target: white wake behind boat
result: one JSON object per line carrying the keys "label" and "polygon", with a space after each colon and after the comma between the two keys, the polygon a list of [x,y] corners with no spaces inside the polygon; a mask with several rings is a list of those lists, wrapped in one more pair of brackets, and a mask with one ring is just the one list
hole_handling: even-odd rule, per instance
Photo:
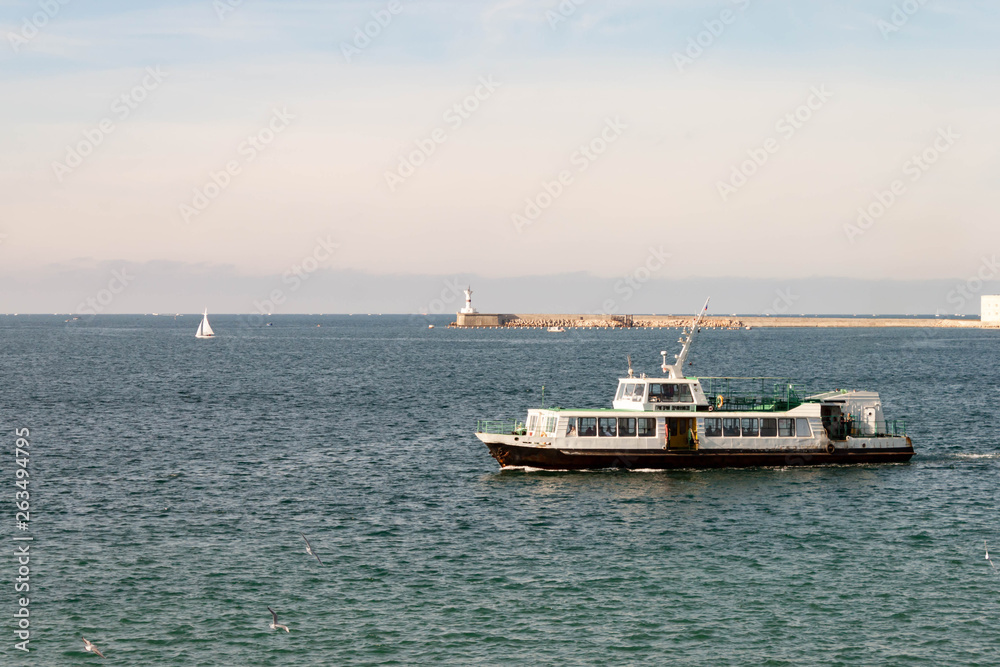
{"label": "white wake behind boat", "polygon": [[196,338],[211,338],[215,336],[214,332],[209,323],[207,315],[207,309],[203,313],[203,318],[198,327],[196,334]]}

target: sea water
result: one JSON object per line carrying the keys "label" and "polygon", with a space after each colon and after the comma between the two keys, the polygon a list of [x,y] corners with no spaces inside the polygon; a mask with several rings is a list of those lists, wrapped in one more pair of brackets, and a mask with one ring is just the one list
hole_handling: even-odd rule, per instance
{"label": "sea water", "polygon": [[[273,327],[243,316],[213,316],[214,340],[195,340],[198,317],[103,316],[66,322],[66,316],[0,316],[0,493],[4,498],[0,664],[80,664],[85,636],[121,665],[540,665],[1000,665],[1000,579],[985,558],[984,542],[1000,552],[1000,389],[997,384],[1000,331],[873,329],[704,330],[696,342],[688,375],[790,377],[806,392],[850,387],[880,391],[887,419],[905,419],[917,453],[908,465],[653,472],[502,472],[473,434],[477,419],[523,418],[529,406],[608,407],[629,353],[638,372],[656,374],[661,351],[677,352],[677,330],[455,330],[447,317],[273,316]],[[15,428],[30,430],[30,525],[15,529]],[[16,537],[30,537],[30,594],[14,593]],[[18,598],[30,597],[30,653],[16,650]],[[271,631],[269,605],[292,632]],[[306,534],[324,565],[306,553],[301,533]]]}

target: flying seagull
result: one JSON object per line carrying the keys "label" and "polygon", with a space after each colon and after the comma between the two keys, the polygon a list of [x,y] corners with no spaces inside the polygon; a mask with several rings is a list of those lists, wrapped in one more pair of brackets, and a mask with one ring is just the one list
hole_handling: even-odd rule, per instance
{"label": "flying seagull", "polygon": [[989,552],[985,542],[984,543],[984,548],[986,549],[986,553],[985,557],[986,559],[990,564],[994,571],[996,570],[995,566],[990,558]]}
{"label": "flying seagull", "polygon": [[311,545],[306,537],[303,533],[300,533],[306,543],[306,550],[307,554],[314,556],[321,565],[324,565],[318,555],[313,552]]}
{"label": "flying seagull", "polygon": [[106,658],[95,645],[85,638],[82,638],[85,645],[85,651],[94,653],[102,658]]}
{"label": "flying seagull", "polygon": [[291,632],[287,626],[277,623],[277,614],[268,605],[268,609],[272,615],[273,619],[269,626],[271,630],[279,629],[283,629],[287,632]]}

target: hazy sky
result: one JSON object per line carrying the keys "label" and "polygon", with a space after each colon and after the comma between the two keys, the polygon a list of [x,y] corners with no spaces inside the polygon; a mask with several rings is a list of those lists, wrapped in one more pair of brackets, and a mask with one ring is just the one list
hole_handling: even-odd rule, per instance
{"label": "hazy sky", "polygon": [[813,276],[904,279],[965,279],[1000,245],[995,206],[998,179],[1000,3],[956,0],[782,1],[557,0],[346,2],[0,0],[0,86],[0,267],[9,274],[23,270],[166,261],[198,267],[223,266],[243,275],[279,275],[300,264],[375,274],[478,275],[495,278],[579,272],[612,278],[648,265],[658,279],[724,276],[789,279]]}

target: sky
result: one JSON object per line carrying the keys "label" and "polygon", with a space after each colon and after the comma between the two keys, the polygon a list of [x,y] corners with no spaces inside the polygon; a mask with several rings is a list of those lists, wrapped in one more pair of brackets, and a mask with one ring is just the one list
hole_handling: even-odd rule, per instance
{"label": "sky", "polygon": [[[994,290],[991,258],[1000,244],[993,195],[999,178],[1000,4],[969,0],[797,2],[773,0],[556,0],[335,2],[239,0],[156,1],[0,0],[0,286],[0,311],[73,311],[110,285],[121,287],[101,312],[155,311],[162,304],[244,312],[275,288],[330,313],[387,307],[418,313],[451,278],[475,281],[488,301],[490,284],[518,287],[533,304],[548,282],[581,275],[579,303],[553,303],[548,310],[601,310],[593,279],[610,288],[629,275],[650,286],[731,278],[768,286],[756,298],[731,304],[741,313],[771,301],[775,289],[818,279],[949,285],[980,278],[977,291]],[[314,292],[315,285],[355,275],[411,295],[403,302],[363,290],[366,301]],[[940,289],[923,311],[953,308]],[[516,290],[504,292],[504,309],[518,311]],[[888,299],[878,310],[904,313]]]}

